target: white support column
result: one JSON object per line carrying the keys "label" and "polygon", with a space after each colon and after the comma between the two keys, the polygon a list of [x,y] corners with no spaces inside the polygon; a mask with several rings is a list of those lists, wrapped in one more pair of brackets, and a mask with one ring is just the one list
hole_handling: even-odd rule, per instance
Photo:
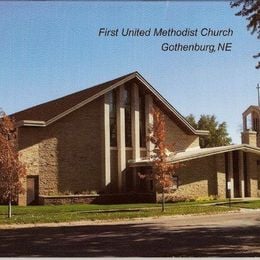
{"label": "white support column", "polygon": [[244,171],[244,160],[243,151],[239,151],[239,174],[240,190],[240,195],[243,199],[245,196],[245,188]]}
{"label": "white support column", "polygon": [[124,98],[124,85],[120,86],[118,90],[117,101],[117,134],[118,154],[118,190],[122,192],[122,179],[123,171],[125,170],[126,166],[126,162],[125,141],[125,117]]}
{"label": "white support column", "polygon": [[139,160],[140,158],[140,129],[139,110],[139,91],[138,87],[135,83],[132,85],[131,92],[132,90],[131,97],[131,125],[132,137],[133,155],[133,159],[135,160]]}
{"label": "white support column", "polygon": [[232,199],[233,197],[234,199],[234,184],[233,169],[233,156],[232,152],[229,152],[228,155],[228,171],[229,179],[231,187],[230,194]]}
{"label": "white support column", "polygon": [[[145,97],[145,121],[146,129],[146,136],[149,136],[149,127],[153,125],[153,116],[152,112],[153,106],[153,100],[151,95],[147,94]],[[154,148],[154,145],[148,139],[147,144],[147,156],[150,157]]]}
{"label": "white support column", "polygon": [[108,94],[105,94],[104,101],[104,153],[105,159],[104,157],[105,162],[104,169],[104,185],[105,187],[110,184],[111,180],[110,155],[110,129],[109,112],[110,108],[109,107],[109,98]]}

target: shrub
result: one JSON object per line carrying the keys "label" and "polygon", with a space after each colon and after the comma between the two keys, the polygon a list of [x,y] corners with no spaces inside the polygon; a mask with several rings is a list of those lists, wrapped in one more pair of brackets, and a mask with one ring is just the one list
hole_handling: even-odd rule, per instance
{"label": "shrub", "polygon": [[197,196],[196,201],[205,201],[218,200],[219,198],[219,196],[217,195],[212,195],[208,196],[204,196],[198,197]]}
{"label": "shrub", "polygon": [[[192,197],[188,196],[175,195],[174,193],[168,193],[170,194],[165,194],[165,201],[166,203],[177,202],[189,202],[194,201],[196,200]],[[161,202],[162,198],[162,194],[157,194],[157,202]]]}

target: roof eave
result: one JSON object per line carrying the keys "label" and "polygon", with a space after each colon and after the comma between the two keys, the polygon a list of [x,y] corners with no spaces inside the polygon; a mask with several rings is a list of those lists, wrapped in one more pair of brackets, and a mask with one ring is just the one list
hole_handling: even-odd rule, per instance
{"label": "roof eave", "polygon": [[207,136],[211,133],[207,130],[195,130],[197,134],[197,135],[202,136]]}
{"label": "roof eave", "polygon": [[[220,154],[237,150],[241,150],[245,152],[251,152],[260,155],[260,148],[252,146],[245,144],[242,144],[238,145],[234,145],[219,147],[223,149],[220,149],[216,151],[213,147],[212,150],[205,153],[203,150],[203,148],[200,150],[198,154],[194,154],[186,156],[184,156],[181,158],[174,158],[174,156],[172,160],[169,160],[169,163],[178,163],[193,160],[202,158],[206,157]],[[152,165],[152,161],[150,160],[146,160],[144,161],[130,162],[129,165],[131,167],[146,166],[150,166]]]}
{"label": "roof eave", "polygon": [[192,155],[182,158],[177,158],[170,161],[176,163],[177,163],[201,158],[211,156],[228,152],[231,152],[237,150],[241,150],[245,152],[251,152],[256,154],[260,154],[260,148],[252,146],[246,144],[243,144],[239,145],[235,145],[227,146],[223,146],[223,149],[221,149],[216,151],[215,152],[213,147],[212,150],[213,151],[208,151],[207,153],[203,153],[203,148],[201,149],[202,151],[202,153],[200,153]]}
{"label": "roof eave", "polygon": [[41,121],[27,120],[20,120],[22,121],[18,121],[16,124],[16,127],[28,126],[37,127],[44,127],[46,126],[46,122],[45,121]]}
{"label": "roof eave", "polygon": [[49,125],[53,123],[72,112],[80,108],[90,102],[112,90],[117,87],[135,78],[136,78],[148,88],[151,92],[154,95],[176,116],[191,133],[196,135],[203,136],[207,135],[210,133],[208,131],[204,130],[198,130],[194,129],[184,117],[160,94],[157,90],[153,88],[151,84],[148,82],[136,71],[119,81],[113,84],[109,87],[88,98],[81,102],[68,109],[47,121],[22,120],[17,123],[17,127],[24,126],[44,127]]}
{"label": "roof eave", "polygon": [[169,110],[176,115],[179,120],[194,134],[197,135],[209,135],[209,131],[205,130],[198,130],[194,129],[190,123],[171,105],[157,90],[153,88],[151,84],[144,79],[138,72],[136,72],[136,76],[151,92],[163,103],[164,103]]}

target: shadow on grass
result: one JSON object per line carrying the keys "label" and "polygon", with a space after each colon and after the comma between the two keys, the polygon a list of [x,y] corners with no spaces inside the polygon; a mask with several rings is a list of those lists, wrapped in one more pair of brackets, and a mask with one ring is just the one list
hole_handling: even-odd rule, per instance
{"label": "shadow on grass", "polygon": [[107,209],[109,210],[96,210],[84,211],[80,211],[76,213],[89,213],[87,214],[92,213],[110,213],[119,212],[117,213],[124,212],[139,212],[144,210],[140,209],[109,209],[111,210]]}
{"label": "shadow on grass", "polygon": [[184,225],[173,228],[167,228],[150,223],[145,224],[93,225],[66,227],[50,227],[3,230],[0,233],[0,256],[11,257],[23,256],[48,257],[68,257],[72,256],[79,257],[101,257],[105,256],[124,257],[140,257],[201,256],[209,257],[212,256],[233,256],[237,257],[244,256],[260,256],[260,242],[259,238],[260,230],[260,226],[249,226],[228,228],[218,227],[201,227],[195,228],[194,226]]}

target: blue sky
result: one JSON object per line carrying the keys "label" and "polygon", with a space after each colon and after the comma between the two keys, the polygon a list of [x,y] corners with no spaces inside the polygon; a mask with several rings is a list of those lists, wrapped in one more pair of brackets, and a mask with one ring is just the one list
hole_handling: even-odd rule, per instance
{"label": "blue sky", "polygon": [[[1,65],[0,76],[0,106],[9,114],[29,107],[94,85],[137,70],[184,116],[193,113],[198,119],[201,114],[215,114],[219,122],[226,121],[228,125],[228,130],[234,142],[239,144],[242,121],[242,112],[251,104],[257,104],[256,84],[260,82],[259,75],[260,71],[255,69],[256,60],[251,57],[259,51],[259,40],[247,31],[245,19],[234,15],[237,10],[230,8],[229,2],[185,1],[136,2],[132,1],[127,2],[107,1],[101,2],[0,2],[0,61]],[[230,37],[99,37],[98,32],[101,27],[112,28],[136,28],[147,29],[152,28],[199,29],[203,28],[222,29],[231,28],[235,33]],[[163,52],[160,47],[163,42],[189,44],[216,44],[220,42],[232,42],[232,51],[211,53],[205,52]]]}

